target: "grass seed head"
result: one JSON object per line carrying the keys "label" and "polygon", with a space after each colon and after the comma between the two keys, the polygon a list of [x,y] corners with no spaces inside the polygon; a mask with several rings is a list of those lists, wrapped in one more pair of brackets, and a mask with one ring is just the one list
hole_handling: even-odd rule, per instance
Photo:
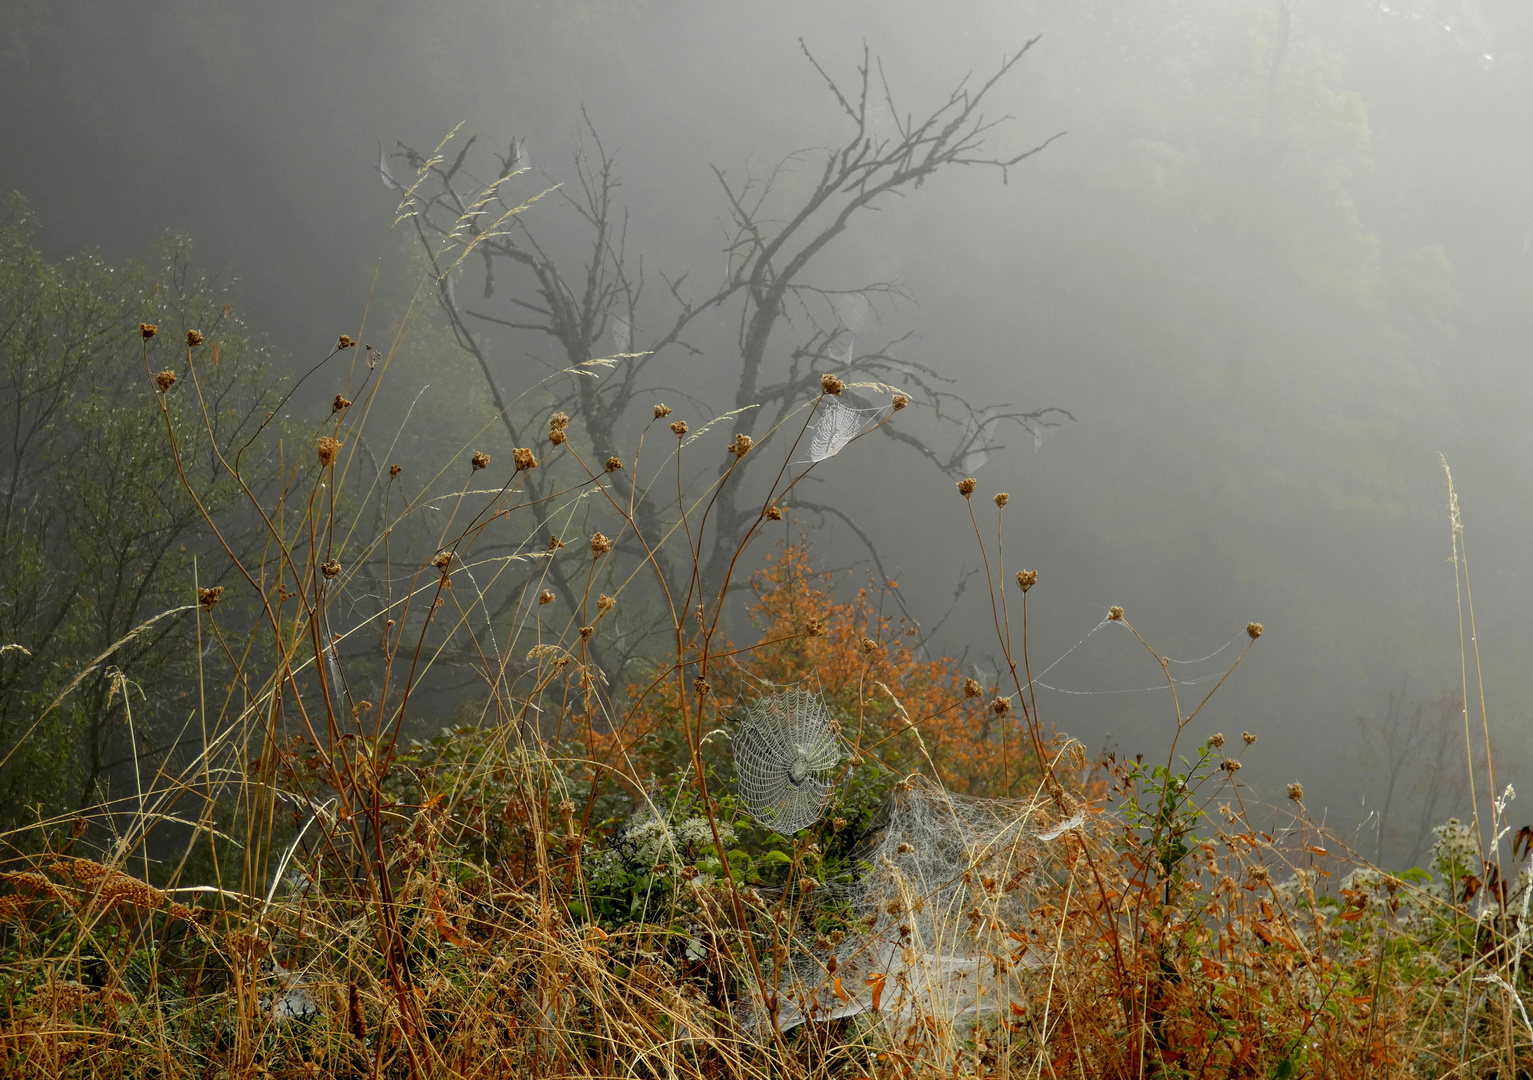
{"label": "grass seed head", "polygon": [[144,323],[140,323],[140,330],[142,340],[146,341],[154,337],[158,331],[158,327],[156,324]]}
{"label": "grass seed head", "polygon": [[822,375],[821,382],[822,392],[827,394],[838,395],[842,392],[845,386],[842,380],[833,374],[828,374]]}
{"label": "grass seed head", "polygon": [[1028,592],[1036,583],[1038,575],[1037,571],[1029,570],[1017,571],[1016,579],[1019,586],[1024,593]]}
{"label": "grass seed head", "polygon": [[328,468],[334,465],[342,444],[339,440],[329,436],[319,438],[317,449],[318,458],[321,465]]}
{"label": "grass seed head", "polygon": [[186,343],[188,347],[194,347],[202,345],[204,339],[201,330],[189,329],[186,333]]}
{"label": "grass seed head", "polygon": [[517,471],[526,471],[536,468],[537,462],[530,447],[513,448],[513,461]]}
{"label": "grass seed head", "polygon": [[594,558],[597,558],[604,554],[608,553],[612,548],[613,541],[599,531],[592,535],[590,546]]}
{"label": "grass seed head", "polygon": [[177,377],[174,371],[166,370],[159,373],[155,376],[155,381],[157,385],[162,393],[166,392],[177,382]]}
{"label": "grass seed head", "polygon": [[210,611],[220,600],[224,589],[223,585],[197,589],[198,602],[204,609]]}
{"label": "grass seed head", "polygon": [[977,480],[971,477],[962,479],[957,482],[957,488],[960,494],[968,500],[977,488]]}
{"label": "grass seed head", "polygon": [[895,394],[892,400],[892,406],[893,410],[898,411],[904,409],[908,404],[909,400],[907,396],[903,394]]}
{"label": "grass seed head", "polygon": [[472,471],[478,471],[487,467],[490,463],[490,455],[482,452],[475,452],[471,458]]}
{"label": "grass seed head", "polygon": [[624,468],[621,460],[618,456],[614,455],[608,457],[605,463],[605,470],[610,473],[620,471]]}

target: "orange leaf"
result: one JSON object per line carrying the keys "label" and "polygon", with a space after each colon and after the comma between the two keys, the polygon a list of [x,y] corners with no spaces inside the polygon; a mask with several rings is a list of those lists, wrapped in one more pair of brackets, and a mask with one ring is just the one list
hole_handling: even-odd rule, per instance
{"label": "orange leaf", "polygon": [[833,980],[833,989],[835,994],[845,1003],[849,1003],[851,999],[849,995],[842,986],[841,977],[837,976]]}
{"label": "orange leaf", "polygon": [[882,993],[884,989],[886,978],[882,972],[872,973],[865,981],[872,991],[871,1003],[873,1011],[877,1012],[880,1007]]}
{"label": "orange leaf", "polygon": [[1312,845],[1307,846],[1307,850],[1315,854],[1323,856],[1328,854],[1327,849],[1323,847]]}

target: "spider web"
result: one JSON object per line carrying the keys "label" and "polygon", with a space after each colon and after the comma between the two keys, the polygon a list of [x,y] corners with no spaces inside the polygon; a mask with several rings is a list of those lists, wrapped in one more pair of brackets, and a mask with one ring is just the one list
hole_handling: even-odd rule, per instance
{"label": "spider web", "polygon": [[846,406],[834,397],[826,397],[822,404],[820,414],[813,426],[809,451],[809,460],[815,464],[834,456],[854,438],[866,431],[875,422],[873,418],[883,410],[878,408],[856,409]]}
{"label": "spider web", "polygon": [[748,812],[761,824],[789,836],[816,821],[833,786],[832,772],[842,758],[842,746],[829,711],[818,693],[789,688],[757,701],[750,709],[733,741],[733,753],[738,779],[738,792]]}

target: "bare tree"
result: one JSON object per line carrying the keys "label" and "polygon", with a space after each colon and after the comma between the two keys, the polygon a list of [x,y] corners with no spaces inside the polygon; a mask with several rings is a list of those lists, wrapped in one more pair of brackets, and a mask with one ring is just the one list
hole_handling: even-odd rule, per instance
{"label": "bare tree", "polygon": [[[379,161],[384,182],[405,192],[404,209],[436,271],[441,305],[459,344],[476,358],[513,445],[531,442],[515,423],[485,337],[491,327],[541,335],[554,343],[572,368],[620,352],[626,360],[603,379],[572,378],[562,402],[597,442],[612,438],[636,404],[657,393],[654,364],[665,355],[703,355],[696,338],[704,314],[725,312],[734,324],[737,359],[730,411],[737,433],[754,437],[783,423],[819,390],[820,373],[831,369],[848,384],[888,392],[898,388],[964,430],[955,451],[945,454],[920,434],[889,424],[879,429],[947,472],[965,471],[984,461],[1004,421],[1036,433],[1070,418],[1061,408],[975,410],[938,370],[895,355],[901,338],[858,352],[855,335],[877,304],[904,296],[901,286],[887,281],[833,289],[812,279],[819,258],[863,213],[913,189],[940,171],[959,166],[989,166],[1003,175],[1053,140],[1010,154],[994,154],[986,141],[999,122],[981,112],[985,99],[1035,43],[1030,40],[976,87],[966,79],[921,119],[900,112],[881,70],[865,49],[849,93],[800,45],[851,127],[841,145],[793,154],[765,177],[735,178],[713,169],[726,209],[723,278],[697,292],[691,274],[661,275],[663,302],[648,299],[646,269],[627,250],[628,219],[614,199],[619,185],[614,159],[587,118],[587,131],[596,152],[577,151],[574,184],[554,189],[587,229],[581,255],[562,258],[506,197],[506,181],[527,166],[525,146],[514,139],[492,179],[471,172],[471,137],[451,160],[400,144],[396,155],[416,170],[417,181],[406,190]],[[734,464],[736,481],[718,490],[707,535],[694,540],[694,596],[701,598],[723,581],[737,540],[765,508],[745,504],[750,495],[743,477],[764,462],[758,457]],[[499,312],[459,301],[440,251],[456,236],[477,253],[484,275],[483,302],[511,283]],[[785,206],[778,196],[785,167],[817,161],[814,185]],[[640,528],[658,536],[661,511],[653,501],[634,499]],[[567,603],[574,604],[576,588],[556,567],[553,580]],[[625,500],[638,479],[627,474],[614,478]],[[543,506],[543,480],[529,480],[533,505]],[[878,560],[866,530],[853,529]],[[785,334],[798,334],[795,345],[778,344]],[[646,339],[639,336],[646,321],[656,326]]]}

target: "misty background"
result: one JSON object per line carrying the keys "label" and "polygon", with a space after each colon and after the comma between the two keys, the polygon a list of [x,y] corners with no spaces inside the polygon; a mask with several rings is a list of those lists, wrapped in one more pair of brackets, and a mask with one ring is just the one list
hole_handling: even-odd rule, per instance
{"label": "misty background", "polygon": [[[433,147],[459,122],[489,150],[525,138],[532,169],[524,194],[574,179],[574,150],[595,131],[618,164],[629,248],[658,272],[717,272],[728,210],[714,173],[763,176],[790,153],[844,140],[846,121],[798,42],[832,74],[850,79],[866,42],[898,102],[919,114],[1035,36],[1040,38],[986,110],[1014,118],[991,136],[996,150],[1019,151],[1067,133],[1008,173],[954,168],[856,223],[817,276],[829,288],[895,281],[911,299],[877,301],[862,333],[942,372],[974,404],[1067,409],[1075,418],[1041,438],[1011,425],[976,475],[983,498],[1008,490],[1007,564],[1040,572],[1030,599],[1031,653],[1043,717],[1094,749],[1162,756],[1175,718],[1155,659],[1103,615],[1115,603],[1186,681],[1218,675],[1242,648],[1250,619],[1267,633],[1189,734],[1256,732],[1240,779],[1276,802],[1288,780],[1303,780],[1310,810],[1336,828],[1367,820],[1389,783],[1382,738],[1417,744],[1398,781],[1439,820],[1468,811],[1427,729],[1462,731],[1458,618],[1441,451],[1452,467],[1463,510],[1487,700],[1503,777],[1520,782],[1532,731],[1526,545],[1533,505],[1526,404],[1533,381],[1533,9],[1512,0],[1352,0],[961,3],[385,3],[9,2],[0,43],[0,189],[22,192],[42,223],[38,241],[51,258],[95,248],[113,262],[142,256],[167,229],[190,234],[201,261],[233,270],[242,313],[284,372],[305,371],[363,319],[382,338],[420,272],[377,167],[380,150]],[[862,440],[818,470],[811,499],[840,508],[872,535],[931,649],[993,672],[993,630],[966,510],[949,476],[893,443]],[[401,394],[429,383],[422,416],[478,431],[484,411],[459,392],[476,378],[441,327],[422,325],[394,386]],[[801,515],[820,564],[866,574],[865,551],[841,522]],[[505,337],[504,371],[547,371],[547,345]],[[1415,816],[1395,806],[1384,858],[1405,859],[1421,839]],[[667,371],[721,413],[705,357]],[[529,210],[534,227],[556,238],[569,215],[550,202]]]}

